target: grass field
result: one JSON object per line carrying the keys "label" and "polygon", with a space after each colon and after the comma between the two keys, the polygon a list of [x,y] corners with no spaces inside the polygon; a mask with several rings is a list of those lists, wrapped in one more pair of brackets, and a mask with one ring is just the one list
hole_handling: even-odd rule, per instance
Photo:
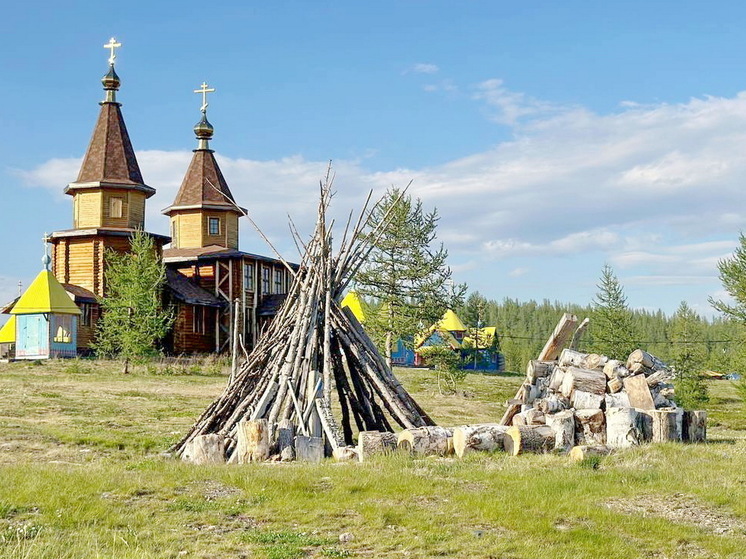
{"label": "grass field", "polygon": [[[27,558],[216,558],[265,557],[269,558],[334,557],[617,558],[746,557],[746,416],[743,403],[728,381],[711,382],[710,443],[701,446],[659,445],[638,448],[595,461],[573,465],[560,455],[507,457],[503,454],[473,455],[464,460],[394,456],[360,464],[257,464],[242,466],[194,467],[160,455],[180,437],[209,402],[222,390],[226,379],[214,370],[185,369],[177,376],[152,367],[140,367],[125,377],[113,363],[75,361],[0,365],[0,557]],[[431,371],[398,370],[403,383],[441,425],[499,420],[505,399],[513,395],[521,377],[469,374],[457,396],[438,395]]]}

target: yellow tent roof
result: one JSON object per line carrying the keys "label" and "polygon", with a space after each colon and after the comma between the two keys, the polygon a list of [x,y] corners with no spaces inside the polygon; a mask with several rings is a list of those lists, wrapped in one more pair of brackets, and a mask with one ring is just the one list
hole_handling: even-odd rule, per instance
{"label": "yellow tent roof", "polygon": [[468,329],[466,327],[457,315],[450,309],[448,309],[443,316],[436,326],[438,330],[439,329],[450,331],[464,331]]}
{"label": "yellow tent roof", "polygon": [[347,307],[361,323],[364,323],[366,319],[365,307],[365,303],[355,291],[351,291],[346,294],[341,303],[341,307]]}
{"label": "yellow tent roof", "polygon": [[81,314],[80,310],[52,273],[48,270],[42,270],[23,294],[10,312],[15,315],[22,314],[54,313],[65,314]]}
{"label": "yellow tent roof", "polygon": [[11,316],[7,322],[3,326],[0,330],[0,343],[14,343],[16,335],[16,316]]}

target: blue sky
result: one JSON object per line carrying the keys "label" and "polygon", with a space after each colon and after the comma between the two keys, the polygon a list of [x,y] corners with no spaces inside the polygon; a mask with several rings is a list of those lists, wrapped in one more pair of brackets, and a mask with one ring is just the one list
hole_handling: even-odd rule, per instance
{"label": "blue sky", "polygon": [[[9,300],[21,280],[26,286],[40,268],[42,233],[71,227],[72,205],[62,190],[75,176],[95,122],[108,53],[101,47],[112,35],[123,43],[116,61],[122,84],[119,98],[146,182],[159,191],[149,202],[147,229],[165,234],[169,229],[160,211],[173,200],[195,145],[191,128],[199,117],[199,97],[191,92],[204,80],[218,89],[210,100],[209,117],[216,130],[214,147],[236,198],[290,258],[293,254],[285,223],[287,212],[310,233],[314,212],[316,186],[328,160],[335,161],[338,213],[359,207],[366,191],[413,181],[412,192],[441,213],[440,236],[450,253],[455,278],[489,297],[590,302],[604,261],[613,265],[633,306],[673,312],[682,299],[709,316],[708,296],[722,297],[715,263],[732,252],[746,223],[744,187],[746,180],[746,4],[736,2],[414,1],[240,2],[15,3],[5,7],[0,59],[3,74],[0,149],[3,213],[0,229],[0,298]],[[246,251],[268,252],[256,234],[244,223],[240,246]]]}

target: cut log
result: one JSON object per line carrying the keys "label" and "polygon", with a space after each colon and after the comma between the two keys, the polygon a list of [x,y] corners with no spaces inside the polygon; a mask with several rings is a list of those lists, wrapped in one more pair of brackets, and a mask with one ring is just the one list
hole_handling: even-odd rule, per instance
{"label": "cut log", "polygon": [[453,430],[453,446],[456,455],[460,458],[469,453],[475,451],[491,451],[504,449],[504,440],[505,434],[509,427],[497,424],[479,424],[477,425],[469,425],[458,427]]}
{"label": "cut log", "polygon": [[337,461],[359,461],[359,456],[357,448],[349,446],[341,446],[334,449],[332,453],[333,458]]}
{"label": "cut log", "polygon": [[635,409],[638,413],[638,424],[641,434],[642,442],[651,442],[653,437],[653,419],[650,410]]}
{"label": "cut log", "polygon": [[703,410],[699,411],[686,411],[684,415],[684,421],[683,426],[684,428],[683,439],[688,442],[693,443],[699,443],[706,442],[706,434],[707,412]]}
{"label": "cut log", "polygon": [[594,370],[596,369],[603,370],[604,364],[608,361],[608,357],[602,355],[596,354],[589,354],[583,362],[581,366],[584,368]]}
{"label": "cut log", "polygon": [[593,394],[602,395],[606,393],[606,377],[603,372],[594,370],[582,369],[575,367],[568,367],[565,373],[563,381],[560,390],[564,396],[570,398],[575,390]]}
{"label": "cut log", "polygon": [[399,449],[418,455],[445,455],[448,450],[448,438],[453,436],[453,429],[436,426],[429,426],[412,429],[408,429],[399,433],[397,440],[397,445]]}
{"label": "cut log", "polygon": [[672,373],[668,370],[658,370],[647,377],[646,381],[651,389],[661,385],[662,384],[666,384],[671,381],[673,377]]}
{"label": "cut log", "polygon": [[325,447],[323,437],[314,437],[299,435],[295,438],[296,457],[298,461],[307,462],[318,463],[323,460]]}
{"label": "cut log", "polygon": [[289,419],[283,419],[279,424],[277,429],[278,451],[281,461],[291,461],[295,460],[295,424]]}
{"label": "cut log", "polygon": [[650,410],[650,414],[653,418],[652,431],[652,442],[656,443],[659,442],[682,441],[683,413],[683,409],[678,408],[674,409],[668,409]]}
{"label": "cut log", "polygon": [[640,374],[624,378],[624,388],[628,395],[631,407],[649,410],[655,409],[655,405],[644,375]]}
{"label": "cut log", "polygon": [[554,430],[555,434],[555,449],[567,451],[574,446],[575,420],[574,414],[572,410],[565,410],[557,413],[546,415],[546,424]]}
{"label": "cut log", "polygon": [[575,390],[572,395],[571,401],[572,407],[577,410],[588,409],[599,409],[604,401],[604,395],[591,393],[578,390]]}
{"label": "cut log", "polygon": [[527,425],[527,422],[526,411],[522,411],[514,416],[512,419],[511,425],[514,426],[523,426]]}
{"label": "cut log", "polygon": [[539,355],[538,359],[542,361],[549,361],[557,359],[562,349],[569,341],[576,326],[578,321],[576,316],[568,313],[564,313]]}
{"label": "cut log", "polygon": [[513,417],[517,414],[521,412],[522,401],[515,399],[507,402],[507,408],[502,417],[500,421],[500,425],[511,425]]}
{"label": "cut log", "polygon": [[632,368],[633,364],[641,364],[646,368],[655,371],[667,368],[666,364],[656,357],[648,353],[641,349],[637,349],[630,354],[627,360],[627,368]]}
{"label": "cut log", "polygon": [[629,376],[630,372],[626,367],[622,361],[616,360],[608,360],[604,365],[603,370],[607,378],[611,379],[619,377],[622,378]]}
{"label": "cut log", "polygon": [[526,425],[540,425],[546,423],[544,413],[536,408],[529,409],[525,412]]}
{"label": "cut log", "polygon": [[548,377],[550,376],[556,364],[556,361],[548,361],[530,360],[527,366],[527,381],[532,384],[535,384],[537,379]]}
{"label": "cut log", "polygon": [[360,461],[364,461],[372,456],[383,454],[388,454],[397,450],[397,438],[396,434],[389,432],[369,431],[359,432],[358,439],[357,453]]}
{"label": "cut log", "polygon": [[183,461],[199,465],[225,463],[225,446],[223,437],[216,434],[199,435],[193,439],[186,445],[181,457]]}
{"label": "cut log", "polygon": [[555,445],[555,433],[553,429],[546,425],[540,425],[536,426],[515,426],[508,429],[504,437],[505,449],[507,453],[513,456],[523,453],[541,453],[551,451]]}
{"label": "cut log", "polygon": [[569,453],[570,460],[574,462],[579,462],[593,456],[607,456],[613,452],[613,449],[605,445],[580,445],[572,448]]}
{"label": "cut log", "polygon": [[344,438],[337,424],[332,412],[329,404],[325,402],[323,398],[316,398],[315,402],[316,408],[323,431],[333,451],[336,448],[344,446]]}
{"label": "cut log", "polygon": [[570,349],[577,350],[580,341],[588,327],[590,322],[590,318],[586,317],[580,324],[575,331],[572,337],[570,344]]}
{"label": "cut log", "polygon": [[605,396],[605,406],[607,411],[612,408],[624,408],[631,407],[630,401],[627,392],[618,392],[614,394],[608,393]]}
{"label": "cut log", "polygon": [[609,393],[616,393],[623,389],[623,383],[618,377],[614,377],[607,382],[607,389]]}
{"label": "cut log", "polygon": [[554,369],[550,378],[548,388],[550,391],[557,392],[559,391],[562,385],[564,378],[566,370],[558,366],[554,368]]}
{"label": "cut log", "polygon": [[584,362],[589,354],[566,348],[562,350],[557,363],[560,367],[570,367],[568,366],[582,367]]}
{"label": "cut log", "polygon": [[617,407],[608,409],[606,415],[606,445],[613,447],[628,447],[641,444],[642,440],[642,435],[639,424],[638,413],[634,408],[628,407]]}
{"label": "cut log", "polygon": [[270,454],[269,433],[268,423],[266,419],[249,420],[245,419],[239,422],[237,429],[237,443],[235,452],[236,456],[234,461],[239,464],[257,461],[263,461],[268,459]]}
{"label": "cut log", "polygon": [[606,428],[604,412],[599,409],[596,410],[588,409],[586,410],[579,410],[575,412],[575,441],[576,445],[601,445],[606,443]]}
{"label": "cut log", "polygon": [[570,400],[559,394],[550,394],[545,398],[536,400],[535,407],[543,412],[545,415],[558,412],[570,408],[571,406]]}

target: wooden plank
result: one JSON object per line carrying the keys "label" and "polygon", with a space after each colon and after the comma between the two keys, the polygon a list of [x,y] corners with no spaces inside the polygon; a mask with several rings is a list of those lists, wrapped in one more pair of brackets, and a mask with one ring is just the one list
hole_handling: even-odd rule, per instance
{"label": "wooden plank", "polygon": [[324,456],[324,442],[322,437],[311,437],[300,435],[295,437],[296,460],[301,461],[318,463],[322,461]]}
{"label": "wooden plank", "polygon": [[547,341],[537,359],[541,361],[549,361],[557,359],[561,351],[572,335],[577,325],[578,320],[576,316],[569,313],[564,313],[556,327]]}
{"label": "wooden plank", "polygon": [[636,408],[646,410],[655,410],[655,405],[644,374],[627,377],[623,380],[624,388],[628,395],[630,406]]}

